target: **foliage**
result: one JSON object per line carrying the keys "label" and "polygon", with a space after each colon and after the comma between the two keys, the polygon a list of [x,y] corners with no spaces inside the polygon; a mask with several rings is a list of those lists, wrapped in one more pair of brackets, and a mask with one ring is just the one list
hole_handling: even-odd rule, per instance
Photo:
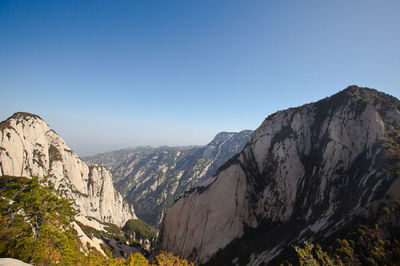
{"label": "foliage", "polygon": [[106,226],[105,227],[104,229],[108,232],[107,233],[106,237],[111,238],[117,239],[119,242],[123,243],[127,242],[127,238],[126,238],[124,233],[117,225],[110,223],[102,223]]}
{"label": "foliage", "polygon": [[105,238],[112,238],[118,240],[118,242],[123,243],[127,241],[122,230],[115,225],[110,223],[98,222],[106,226],[104,227],[105,231],[101,230],[98,230],[90,226],[83,224],[79,221],[75,221],[86,235],[91,239],[93,239],[93,237],[100,239]]}
{"label": "foliage", "polygon": [[322,250],[321,246],[317,244],[315,247],[312,243],[304,242],[304,247],[302,248],[298,246],[294,246],[294,248],[296,252],[298,257],[298,261],[300,265],[327,265],[331,266],[336,265],[340,265],[342,264],[339,258],[331,256],[326,252]]}
{"label": "foliage", "polygon": [[172,255],[172,253],[168,253],[164,251],[163,250],[156,258],[156,265],[167,266],[182,266],[195,265],[192,263],[190,263],[186,260],[180,259],[179,257],[175,256]]}
{"label": "foliage", "polygon": [[53,262],[68,264],[75,263],[80,252],[79,244],[76,240],[76,233],[71,226],[75,212],[69,200],[60,198],[55,190],[53,185],[46,179],[40,180],[36,177],[29,179],[25,178],[1,177],[0,196],[0,257],[11,257],[38,264],[46,264]]}
{"label": "foliage", "polygon": [[130,254],[132,255],[127,259],[126,264],[127,265],[131,266],[138,265],[138,266],[143,265],[149,265],[149,263],[147,259],[140,253],[135,253],[134,255]]}
{"label": "foliage", "polygon": [[82,222],[76,221],[75,221],[79,226],[85,234],[86,235],[91,239],[93,239],[93,237],[99,238],[100,240],[103,232],[92,227],[81,223]]}
{"label": "foliage", "polygon": [[[0,180],[0,257],[10,257],[38,265],[51,265],[55,264],[68,265],[111,265],[115,266],[122,265],[192,265],[185,261],[164,252],[157,256],[154,262],[150,262],[140,253],[131,254],[128,259],[120,258],[113,258],[111,253],[105,245],[101,245],[107,256],[103,256],[99,251],[88,245],[86,254],[81,251],[81,246],[76,233],[71,224],[74,220],[76,213],[70,201],[61,197],[61,192],[56,191],[52,183],[46,178],[40,180],[36,177],[31,178],[2,176]],[[141,235],[152,236],[151,227],[141,221],[135,221],[128,224],[128,230],[137,230]],[[115,235],[123,233],[118,227],[106,223],[106,234]],[[97,230],[80,224],[81,228],[90,232],[92,236],[98,234]]]}
{"label": "foliage", "polygon": [[140,253],[131,254],[128,259],[120,258],[108,258],[101,256],[96,250],[92,250],[90,254],[81,262],[85,265],[93,266],[98,265],[123,266],[121,265],[134,266],[153,266],[157,265],[164,266],[190,266],[195,264],[190,263],[186,260],[183,260],[178,257],[174,256],[170,253],[162,252],[156,257],[154,262],[150,262]]}
{"label": "foliage", "polygon": [[122,229],[124,232],[127,239],[143,239],[141,240],[147,239],[151,242],[154,242],[157,236],[157,230],[152,227],[145,222],[141,220],[137,219],[131,219],[126,222]]}
{"label": "foliage", "polygon": [[5,133],[3,132],[7,129],[11,129],[12,131],[13,127],[11,125],[10,121],[8,120],[1,122],[0,125],[0,130],[3,135]]}
{"label": "foliage", "polygon": [[50,167],[52,164],[52,162],[57,161],[61,161],[62,158],[60,153],[58,149],[53,145],[51,144],[49,147],[48,153],[49,151],[49,155]]}
{"label": "foliage", "polygon": [[400,265],[400,244],[398,236],[395,231],[393,237],[383,239],[381,235],[388,235],[388,232],[384,232],[378,225],[372,226],[360,225],[357,230],[348,234],[346,239],[337,239],[328,245],[324,251],[318,243],[316,245],[305,242],[303,247],[298,246],[294,246],[297,256],[296,263],[303,265]]}

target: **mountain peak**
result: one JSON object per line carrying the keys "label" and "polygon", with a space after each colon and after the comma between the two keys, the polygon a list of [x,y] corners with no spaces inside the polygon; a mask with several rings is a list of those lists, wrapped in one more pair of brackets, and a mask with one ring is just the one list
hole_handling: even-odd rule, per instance
{"label": "mountain peak", "polygon": [[12,118],[16,119],[23,118],[36,118],[42,120],[44,120],[41,117],[35,114],[30,113],[26,112],[17,112],[15,113],[8,119]]}
{"label": "mountain peak", "polygon": [[343,92],[350,93],[358,93],[360,91],[369,92],[373,92],[371,91],[377,92],[376,90],[366,87],[361,87],[357,85],[351,85],[349,86],[343,90]]}
{"label": "mountain peak", "polygon": [[6,119],[6,120],[1,122],[2,125],[6,123],[8,123],[12,120],[21,121],[27,121],[31,119],[36,119],[44,122],[44,120],[39,116],[38,115],[26,112],[16,112],[11,116]]}
{"label": "mountain peak", "polygon": [[219,132],[208,145],[218,144],[221,141],[225,141],[230,138],[235,137],[235,138],[244,136],[247,138],[254,131],[250,130],[243,130],[239,132],[226,132],[228,131]]}
{"label": "mountain peak", "polygon": [[165,215],[162,230],[161,248],[200,263],[218,264],[241,260],[239,264],[266,265],[286,246],[297,244],[308,239],[325,238],[360,217],[378,223],[380,219],[392,219],[398,223],[400,215],[395,213],[382,217],[379,209],[382,205],[393,209],[400,197],[398,167],[400,163],[399,135],[400,129],[400,100],[372,89],[355,86],[350,86],[342,91],[319,101],[299,107],[277,112],[267,117],[262,124],[253,134],[249,142],[239,154],[220,168],[212,179],[187,193],[175,202]]}
{"label": "mountain peak", "polygon": [[[400,101],[396,98],[390,95],[371,88],[366,87],[362,87],[355,85],[350,85],[345,89],[327,98],[330,99],[336,99],[340,98],[353,99],[361,99],[364,101],[372,103],[370,104],[384,103],[396,106],[398,109],[400,105]],[[326,99],[322,100],[323,101]]]}
{"label": "mountain peak", "polygon": [[[17,131],[18,125],[21,124],[23,129],[24,125],[25,126],[26,122],[30,121],[29,124],[35,123],[40,121],[40,123],[44,124],[41,126],[48,126],[44,120],[39,116],[31,113],[23,112],[17,112],[4,121],[0,123],[0,131],[3,135],[5,131],[9,130],[13,131]],[[8,131],[7,136],[10,134]]]}
{"label": "mountain peak", "polygon": [[19,176],[29,177],[33,176],[42,177],[49,176],[55,187],[66,192],[67,197],[75,200],[77,207],[82,215],[95,217],[101,221],[112,222],[116,224],[121,225],[128,220],[135,217],[134,212],[131,206],[122,200],[122,196],[113,188],[111,173],[105,168],[97,166],[90,167],[84,162],[66,144],[63,139],[52,130],[44,120],[37,115],[24,112],[19,112],[14,114],[8,119],[0,124],[0,175]]}

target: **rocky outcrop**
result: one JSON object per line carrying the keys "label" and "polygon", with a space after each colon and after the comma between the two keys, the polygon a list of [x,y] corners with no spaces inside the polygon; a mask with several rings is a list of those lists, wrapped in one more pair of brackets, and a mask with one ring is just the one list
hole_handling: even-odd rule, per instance
{"label": "rocky outcrop", "polygon": [[37,176],[41,177],[48,176],[58,189],[65,192],[66,197],[74,200],[80,215],[94,217],[102,221],[112,223],[123,226],[126,221],[136,217],[132,208],[114,188],[110,171],[105,166],[88,165],[77,156],[65,143],[39,116],[27,113],[15,113],[13,116],[0,124],[0,175],[19,176]]}
{"label": "rocky outcrop", "polygon": [[343,91],[318,102],[278,112],[268,117],[254,133],[251,139],[242,152],[230,160],[218,170],[216,175],[200,186],[193,189],[176,201],[165,215],[160,238],[160,247],[199,263],[249,263],[255,265],[267,263],[286,246],[304,241],[327,236],[359,217],[376,221],[384,219],[396,227],[400,225],[399,213],[392,213],[383,218],[378,216],[381,206],[393,206],[400,196],[400,101],[393,97],[370,89],[351,86]]}
{"label": "rocky outcrop", "polygon": [[110,153],[102,154],[87,159],[87,160],[107,163],[112,166],[116,158],[121,158],[130,155],[130,158],[118,165],[114,165],[112,169],[115,187],[121,192],[125,199],[134,205],[137,216],[153,226],[157,226],[161,221],[164,212],[184,191],[202,182],[213,175],[217,169],[230,158],[242,150],[252,134],[252,130],[245,130],[238,133],[230,132],[222,132],[216,135],[214,139],[206,146],[194,147],[166,147],[154,148],[146,147],[134,149],[127,149]]}
{"label": "rocky outcrop", "polygon": [[0,258],[0,266],[29,266],[32,264],[28,264],[16,259],[12,258]]}
{"label": "rocky outcrop", "polygon": [[91,217],[77,216],[72,224],[78,235],[81,243],[82,250],[86,253],[88,253],[88,247],[97,249],[102,255],[107,256],[104,247],[107,247],[111,251],[114,258],[119,257],[123,257],[128,258],[132,254],[139,252],[147,253],[141,248],[146,245],[141,244],[131,245],[127,245],[127,241],[138,243],[140,239],[126,238],[124,232],[113,224],[105,222],[101,222],[96,219]]}

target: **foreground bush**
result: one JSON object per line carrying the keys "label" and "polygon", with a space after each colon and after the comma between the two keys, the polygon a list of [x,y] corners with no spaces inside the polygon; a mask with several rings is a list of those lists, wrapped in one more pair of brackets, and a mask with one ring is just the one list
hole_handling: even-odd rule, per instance
{"label": "foreground bush", "polygon": [[3,176],[0,179],[0,257],[9,257],[14,258],[37,265],[52,265],[56,264],[63,265],[132,265],[192,265],[188,261],[179,259],[170,253],[163,252],[156,257],[154,261],[149,262],[141,253],[135,253],[127,259],[121,258],[113,258],[110,251],[104,246],[105,251],[108,257],[104,256],[96,249],[88,247],[86,254],[81,251],[81,244],[75,231],[72,226],[76,213],[70,200],[65,199],[47,178],[41,179],[35,177],[31,178]]}

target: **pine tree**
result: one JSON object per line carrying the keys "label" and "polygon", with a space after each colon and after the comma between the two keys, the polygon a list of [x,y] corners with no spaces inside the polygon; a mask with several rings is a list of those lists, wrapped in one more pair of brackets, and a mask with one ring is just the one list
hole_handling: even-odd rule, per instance
{"label": "pine tree", "polygon": [[40,180],[36,177],[29,178],[1,177],[0,202],[1,211],[0,226],[0,256],[5,257],[11,257],[26,261],[40,264],[57,263],[63,263],[72,264],[76,263],[80,255],[80,249],[75,232],[71,225],[76,213],[72,207],[72,203],[68,200],[61,197],[47,178]]}

